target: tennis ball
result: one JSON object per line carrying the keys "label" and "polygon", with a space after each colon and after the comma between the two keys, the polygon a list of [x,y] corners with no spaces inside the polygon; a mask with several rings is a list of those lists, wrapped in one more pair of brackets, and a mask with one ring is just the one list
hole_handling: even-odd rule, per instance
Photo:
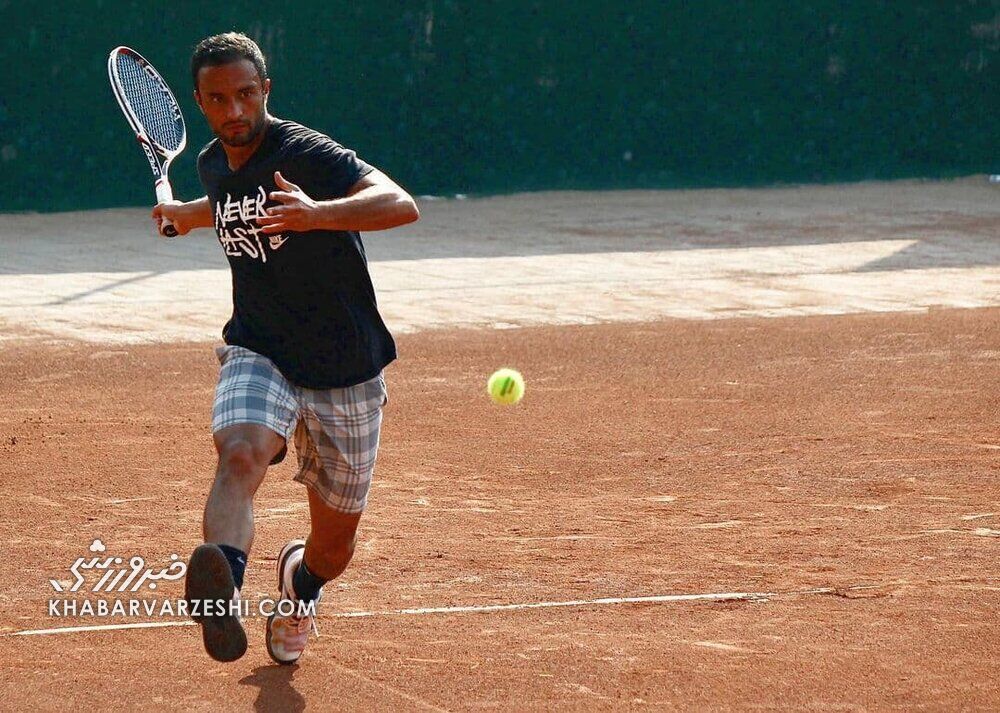
{"label": "tennis ball", "polygon": [[495,403],[503,405],[512,405],[520,401],[525,391],[525,384],[523,376],[518,371],[508,368],[502,368],[493,373],[489,378],[487,384],[487,392]]}

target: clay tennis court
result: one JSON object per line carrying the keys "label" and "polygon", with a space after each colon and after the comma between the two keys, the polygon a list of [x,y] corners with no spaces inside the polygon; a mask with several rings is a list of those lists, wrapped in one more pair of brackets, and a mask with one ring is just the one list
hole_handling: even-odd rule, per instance
{"label": "clay tennis court", "polygon": [[[173,244],[152,238],[144,210],[0,217],[0,237],[9,253],[0,276],[0,447],[7,491],[0,524],[6,564],[0,573],[3,707],[24,709],[289,710],[996,709],[1000,704],[996,643],[1000,635],[1000,254],[996,190],[979,178],[937,183],[898,183],[761,190],[553,194],[421,202],[424,219],[413,227],[364,237],[384,312],[398,339],[400,358],[387,372],[390,399],[373,490],[354,563],[326,592],[318,627],[299,667],[272,666],[263,645],[263,619],[247,622],[251,651],[236,664],[216,664],[203,653],[199,633],[181,617],[50,617],[51,580],[71,581],[70,566],[99,538],[110,555],[140,556],[160,570],[200,542],[201,511],[215,465],[208,424],[217,368],[212,350],[230,295],[221,251],[209,233]],[[291,460],[271,470],[257,498],[257,531],[243,598],[273,596],[273,557],[289,536],[306,534],[308,512]],[[505,364],[524,372],[528,395],[516,408],[497,408],[485,397],[485,376]],[[141,597],[181,597],[179,579]]]}

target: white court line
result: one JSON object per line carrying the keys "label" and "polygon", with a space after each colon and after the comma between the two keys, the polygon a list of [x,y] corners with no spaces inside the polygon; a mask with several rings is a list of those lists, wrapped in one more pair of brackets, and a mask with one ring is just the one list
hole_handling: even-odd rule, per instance
{"label": "white court line", "polygon": [[[483,613],[548,608],[594,606],[622,604],[683,602],[692,601],[745,601],[762,602],[781,596],[822,594],[838,591],[830,588],[815,589],[775,593],[755,592],[704,593],[625,597],[617,597],[577,600],[506,604],[413,608],[377,611],[343,612],[330,615],[335,618],[342,618],[463,613]],[[178,621],[62,627],[4,633],[0,636],[28,636],[131,629],[193,626],[196,622],[185,620]],[[865,585],[841,589],[866,589],[874,585]]]}
{"label": "white court line", "polygon": [[28,630],[6,633],[2,636],[20,636],[43,635],[98,631],[105,631],[131,629],[160,628],[196,625],[193,621],[170,621],[166,622],[140,622],[127,624],[61,627],[48,629]]}
{"label": "white court line", "polygon": [[[710,593],[675,595],[662,595],[638,597],[622,597],[564,601],[510,604],[457,606],[446,607],[418,608],[376,612],[347,612],[334,615],[340,618],[352,618],[394,615],[415,615],[449,613],[479,613],[547,608],[590,606],[639,603],[656,603],[690,601],[763,601],[779,595],[775,593],[734,593]],[[811,592],[789,592],[793,593],[813,593]]]}

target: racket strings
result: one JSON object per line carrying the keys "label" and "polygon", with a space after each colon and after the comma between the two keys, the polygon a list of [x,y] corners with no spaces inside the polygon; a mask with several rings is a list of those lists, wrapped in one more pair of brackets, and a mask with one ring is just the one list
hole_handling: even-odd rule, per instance
{"label": "racket strings", "polygon": [[141,63],[128,55],[122,54],[117,57],[118,75],[123,94],[149,138],[154,142],[169,151],[176,151],[184,141],[184,128],[180,113],[169,91],[161,80],[147,72]]}

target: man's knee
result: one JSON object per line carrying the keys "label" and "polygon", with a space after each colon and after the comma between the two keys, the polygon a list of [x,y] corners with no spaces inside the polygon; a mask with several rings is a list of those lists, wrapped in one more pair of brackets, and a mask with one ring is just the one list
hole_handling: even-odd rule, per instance
{"label": "man's knee", "polygon": [[226,479],[251,480],[261,477],[266,470],[279,444],[275,439],[255,438],[240,434],[229,434],[222,436],[216,435],[215,442],[219,460],[219,476]]}

